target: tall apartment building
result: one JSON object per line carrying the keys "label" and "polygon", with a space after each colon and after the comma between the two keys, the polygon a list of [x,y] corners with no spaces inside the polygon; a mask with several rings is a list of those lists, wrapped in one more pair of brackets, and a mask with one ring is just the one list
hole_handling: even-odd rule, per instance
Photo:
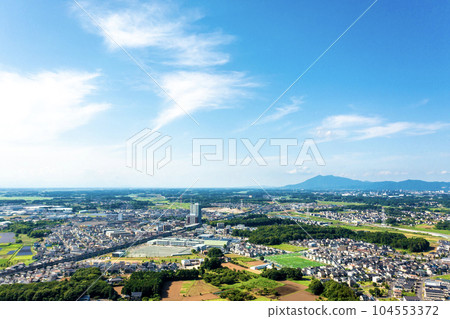
{"label": "tall apartment building", "polygon": [[191,202],[190,209],[190,213],[187,217],[186,220],[186,224],[190,225],[193,224],[200,223],[200,225],[202,221],[202,217],[200,205],[198,203],[192,204]]}

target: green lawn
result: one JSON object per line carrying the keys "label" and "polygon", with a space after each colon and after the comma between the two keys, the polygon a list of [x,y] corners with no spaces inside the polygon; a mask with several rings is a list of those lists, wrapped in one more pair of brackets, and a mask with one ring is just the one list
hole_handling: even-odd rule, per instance
{"label": "green lawn", "polygon": [[289,267],[298,268],[322,266],[324,264],[304,258],[298,253],[293,253],[291,254],[275,255],[271,256],[267,256],[266,259],[280,265],[284,267]]}
{"label": "green lawn", "polygon": [[442,275],[434,277],[432,278],[446,280],[450,280],[450,274],[446,274],[448,275]]}
{"label": "green lawn", "polygon": [[252,301],[270,301],[274,300],[263,296],[259,296],[261,297],[258,297]]}
{"label": "green lawn", "polygon": [[303,247],[287,244],[280,244],[278,245],[269,245],[270,247],[287,251],[296,252],[309,249],[307,247]]}
{"label": "green lawn", "polygon": [[297,283],[306,287],[309,287],[309,285],[311,281],[312,278],[309,276],[303,276],[303,279],[301,280],[290,280],[293,282]]}
{"label": "green lawn", "polygon": [[412,292],[403,292],[402,295],[405,296],[416,296],[416,293]]}

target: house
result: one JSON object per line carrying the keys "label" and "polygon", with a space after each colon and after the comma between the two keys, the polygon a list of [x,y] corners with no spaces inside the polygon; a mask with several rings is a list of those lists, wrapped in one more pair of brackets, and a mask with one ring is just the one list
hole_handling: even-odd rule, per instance
{"label": "house", "polygon": [[402,299],[402,301],[421,301],[419,297],[415,296],[404,296]]}
{"label": "house", "polygon": [[142,292],[132,292],[131,295],[131,300],[138,301],[140,301],[142,298]]}

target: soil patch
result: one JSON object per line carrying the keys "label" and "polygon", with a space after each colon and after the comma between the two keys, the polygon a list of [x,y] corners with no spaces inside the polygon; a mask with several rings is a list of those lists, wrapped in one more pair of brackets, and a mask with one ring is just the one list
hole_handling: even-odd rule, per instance
{"label": "soil patch", "polygon": [[279,299],[281,301],[315,301],[317,297],[313,294],[307,291],[306,292],[307,287],[291,281],[281,281],[285,285],[280,287],[275,288],[281,295]]}
{"label": "soil patch", "polygon": [[248,268],[242,267],[242,266],[230,263],[224,263],[221,265],[230,269],[241,270],[243,270],[248,271],[256,274],[260,274],[262,272],[259,270],[255,270]]}

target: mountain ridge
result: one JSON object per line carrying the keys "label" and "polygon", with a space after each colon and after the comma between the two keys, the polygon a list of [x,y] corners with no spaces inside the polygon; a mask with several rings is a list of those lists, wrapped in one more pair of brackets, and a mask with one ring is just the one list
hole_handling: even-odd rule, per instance
{"label": "mountain ridge", "polygon": [[347,190],[349,191],[353,190],[394,191],[438,191],[442,190],[446,191],[450,191],[450,182],[429,182],[421,180],[414,180],[410,179],[398,182],[392,181],[384,181],[374,182],[357,180],[331,175],[318,175],[300,183],[283,186],[282,188],[287,189],[316,190],[330,190],[343,191]]}

